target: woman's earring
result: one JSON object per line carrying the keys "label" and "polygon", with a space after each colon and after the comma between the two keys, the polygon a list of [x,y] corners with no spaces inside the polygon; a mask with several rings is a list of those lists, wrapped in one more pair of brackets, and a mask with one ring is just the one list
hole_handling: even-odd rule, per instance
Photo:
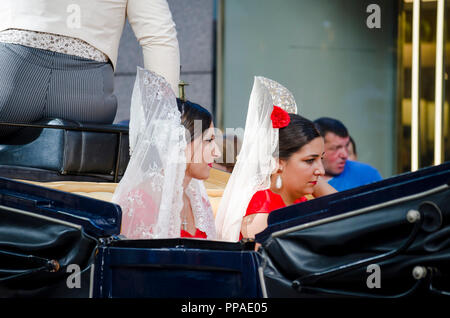
{"label": "woman's earring", "polygon": [[275,186],[278,190],[279,189],[282,187],[282,182],[281,175],[278,175],[276,179]]}

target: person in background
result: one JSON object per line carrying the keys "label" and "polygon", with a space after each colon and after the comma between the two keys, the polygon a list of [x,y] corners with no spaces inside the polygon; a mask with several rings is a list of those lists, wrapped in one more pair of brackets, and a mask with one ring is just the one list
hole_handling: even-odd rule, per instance
{"label": "person in background", "polygon": [[381,180],[382,178],[379,172],[373,167],[367,164],[349,160],[348,145],[350,141],[350,137],[347,129],[341,121],[327,117],[322,117],[314,121],[315,125],[324,139],[325,145],[325,155],[323,161],[325,172],[324,178],[337,190],[341,191],[357,187]]}
{"label": "person in background", "polygon": [[[111,124],[114,120],[117,108],[117,99],[113,93],[114,73],[117,61],[119,42],[127,18],[143,51],[144,67],[164,77],[170,84],[176,95],[178,86],[180,69],[180,56],[176,30],[168,4],[166,0],[118,0],[112,1],[92,0],[3,0],[0,3],[0,122],[10,122],[31,123],[44,118],[58,118],[88,123]],[[0,137],[7,135],[18,128],[0,126]]]}
{"label": "person in background", "polygon": [[[213,168],[221,170],[227,172],[232,173],[233,169],[235,165],[237,156],[239,152],[241,146],[241,142],[238,136],[233,134],[234,135],[228,135],[224,134],[222,140],[222,155],[218,158],[217,158],[213,164]],[[217,143],[220,144],[220,141]]]}
{"label": "person in background", "polygon": [[350,136],[349,136],[348,151],[348,159],[353,161],[357,161],[358,160],[357,157],[356,145],[354,139]]}

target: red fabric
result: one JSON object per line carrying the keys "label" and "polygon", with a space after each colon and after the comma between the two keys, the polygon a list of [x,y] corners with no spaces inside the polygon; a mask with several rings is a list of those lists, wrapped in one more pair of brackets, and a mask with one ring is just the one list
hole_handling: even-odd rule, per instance
{"label": "red fabric", "polygon": [[206,233],[203,232],[198,229],[196,229],[196,231],[194,235],[192,235],[188,232],[182,229],[181,229],[180,233],[180,237],[185,238],[199,238],[206,239],[207,237]]}
{"label": "red fabric", "polygon": [[287,126],[290,122],[290,117],[288,113],[286,111],[279,107],[274,105],[273,108],[271,115],[272,124],[273,128],[282,128]]}
{"label": "red fabric", "polygon": [[[246,211],[246,215],[245,216],[257,213],[269,213],[274,210],[282,208],[286,206],[281,196],[273,192],[269,189],[265,190],[262,190],[255,193],[250,201]],[[308,200],[306,197],[302,197],[298,199],[293,203],[300,203]]]}
{"label": "red fabric", "polygon": [[[246,212],[245,216],[258,213],[269,213],[275,210],[282,208],[286,206],[281,196],[273,192],[269,189],[265,190],[262,190],[255,193],[250,201],[248,206]],[[299,203],[307,201],[307,197],[302,197],[298,199],[293,203]],[[242,234],[241,232],[239,240],[243,238]]]}

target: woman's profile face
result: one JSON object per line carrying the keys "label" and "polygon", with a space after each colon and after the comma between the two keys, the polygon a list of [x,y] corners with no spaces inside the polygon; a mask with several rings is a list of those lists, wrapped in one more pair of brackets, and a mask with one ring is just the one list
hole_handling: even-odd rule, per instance
{"label": "woman's profile face", "polygon": [[215,141],[214,126],[211,122],[210,127],[204,131],[202,135],[194,139],[187,147],[187,158],[186,175],[193,178],[203,180],[207,179],[209,176],[210,170],[212,167],[213,163],[216,158],[220,157],[221,153],[219,148]]}
{"label": "woman's profile face", "polygon": [[347,148],[348,150],[348,159],[353,161],[357,161],[357,155],[355,153],[353,143],[350,141],[348,144]]}
{"label": "woman's profile face", "polygon": [[282,171],[281,175],[283,187],[288,192],[294,197],[299,198],[307,194],[312,194],[319,178],[325,174],[324,168],[322,162],[322,158],[324,154],[324,142],[322,137],[317,137],[291,155],[288,160],[280,160]]}

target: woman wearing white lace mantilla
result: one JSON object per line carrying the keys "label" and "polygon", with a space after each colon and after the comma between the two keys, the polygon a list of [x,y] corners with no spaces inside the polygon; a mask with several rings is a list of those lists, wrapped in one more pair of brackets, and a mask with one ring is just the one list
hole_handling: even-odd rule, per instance
{"label": "woman wearing white lace mantilla", "polygon": [[279,83],[263,77],[256,77],[251,95],[242,146],[235,167],[227,185],[216,215],[216,226],[218,239],[228,241],[238,241],[241,237],[252,238],[266,227],[269,213],[280,208],[307,200],[305,195],[321,196],[337,191],[320,178],[324,173],[322,162],[324,147],[323,139],[311,121],[297,114],[297,106],[291,93]]}
{"label": "woman wearing white lace mantilla", "polygon": [[152,72],[138,68],[132,99],[130,114],[130,149],[131,157],[127,169],[114,194],[112,200],[122,207],[122,234],[131,239],[191,237],[212,239],[216,238],[213,212],[202,180],[207,179],[214,159],[220,156],[220,151],[214,140],[214,130],[211,114],[204,108],[191,102],[178,100],[164,78]]}

